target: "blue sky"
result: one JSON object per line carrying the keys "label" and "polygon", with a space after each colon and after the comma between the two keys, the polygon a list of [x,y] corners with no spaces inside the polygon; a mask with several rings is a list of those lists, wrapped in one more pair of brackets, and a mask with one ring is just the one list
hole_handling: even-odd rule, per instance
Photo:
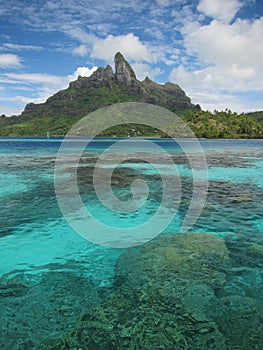
{"label": "blue sky", "polygon": [[143,80],[147,76],[160,83],[171,81],[180,85],[194,102],[209,110],[229,108],[236,112],[263,110],[263,43],[263,0],[132,0],[128,2],[117,0],[0,0],[0,114],[11,115],[20,113],[28,102],[40,103],[59,90],[67,87],[70,81],[75,80],[79,74],[88,77],[98,66],[113,65],[114,52],[121,51],[134,69],[139,80]]}

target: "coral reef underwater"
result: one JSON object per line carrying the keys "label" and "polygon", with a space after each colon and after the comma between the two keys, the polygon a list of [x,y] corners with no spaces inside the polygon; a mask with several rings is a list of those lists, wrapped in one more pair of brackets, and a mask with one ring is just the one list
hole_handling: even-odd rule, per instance
{"label": "coral reef underwater", "polygon": [[110,293],[106,300],[84,312],[73,329],[59,338],[49,339],[43,342],[40,347],[45,350],[80,349],[90,350],[131,349],[161,349],[165,350],[174,349],[263,349],[263,330],[262,275],[263,249],[261,236],[248,237],[240,235],[229,236],[225,239],[206,234],[188,233],[186,234],[164,234],[143,245],[130,248],[117,261],[115,281]]}

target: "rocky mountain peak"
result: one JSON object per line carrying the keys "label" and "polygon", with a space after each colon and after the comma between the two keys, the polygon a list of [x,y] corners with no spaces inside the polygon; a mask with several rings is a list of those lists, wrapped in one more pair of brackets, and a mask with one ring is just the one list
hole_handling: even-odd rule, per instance
{"label": "rocky mountain peak", "polygon": [[99,67],[91,76],[79,76],[78,79],[70,83],[68,88],[60,91],[48,98],[46,102],[41,104],[35,104],[31,103],[27,105],[22,113],[21,117],[25,118],[30,117],[32,120],[41,116],[55,116],[68,118],[82,116],[104,106],[115,103],[120,103],[130,101],[135,101],[154,104],[161,106],[176,112],[183,110],[200,110],[200,106],[196,106],[192,104],[190,99],[180,87],[176,84],[170,83],[160,84],[153,81],[147,76],[143,82],[138,80],[133,69],[120,52],[117,52],[114,59],[115,67],[115,73],[110,65],[103,67]]}
{"label": "rocky mountain peak", "polygon": [[103,67],[98,68],[91,76],[92,80],[96,80],[101,81],[107,79],[112,79],[114,78],[114,74],[112,69],[110,65],[107,65],[106,68],[101,68]]}
{"label": "rocky mountain peak", "polygon": [[153,82],[147,75],[143,82],[147,83],[148,84],[149,84]]}
{"label": "rocky mountain peak", "polygon": [[137,80],[136,77],[136,76],[132,68],[119,51],[118,54],[117,52],[114,59],[115,67],[115,73],[117,82],[122,84],[131,85],[133,80]]}

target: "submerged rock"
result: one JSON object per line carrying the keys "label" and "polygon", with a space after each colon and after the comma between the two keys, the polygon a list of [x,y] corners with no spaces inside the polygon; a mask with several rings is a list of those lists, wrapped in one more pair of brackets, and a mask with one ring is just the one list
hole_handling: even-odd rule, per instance
{"label": "submerged rock", "polygon": [[[25,274],[19,271],[13,278],[6,275],[0,278],[0,308],[1,312],[0,335],[0,349],[24,350],[40,349],[47,337],[58,337],[70,329],[76,324],[78,316],[82,311],[100,303],[102,298],[93,282],[87,278],[80,277],[70,272],[59,272],[51,269],[51,271],[36,275]],[[49,340],[53,347],[61,341],[59,340]],[[58,266],[62,269],[62,263]]]}
{"label": "submerged rock", "polygon": [[253,243],[249,248],[248,253],[249,251],[249,254],[261,257],[262,259],[263,257],[263,245],[255,243]]}
{"label": "submerged rock", "polygon": [[213,290],[205,284],[200,283],[197,281],[192,281],[185,289],[181,300],[183,306],[192,316],[195,320],[200,322],[209,320],[207,316],[209,313],[211,308],[215,303],[216,298]]}
{"label": "submerged rock", "polygon": [[132,279],[133,283],[139,285],[147,280],[155,280],[155,283],[162,282],[169,277],[191,281],[195,280],[204,283],[213,288],[220,288],[224,283],[223,264],[227,263],[228,259],[228,252],[223,240],[212,235],[199,234],[195,233],[177,234],[179,235],[169,234],[160,236],[156,239],[144,245],[128,250],[120,259],[117,265],[117,275],[126,275],[126,279]]}
{"label": "submerged rock", "polygon": [[[249,238],[243,237],[235,241],[237,246],[231,245],[230,241],[221,239],[214,236],[194,233],[186,234],[169,234],[161,235],[148,243],[128,249],[120,258],[117,264],[115,281],[109,298],[101,304],[87,311],[80,319],[78,325],[61,339],[48,341],[43,344],[43,349],[91,349],[142,350],[159,349],[194,350],[259,349],[263,349],[262,300],[259,291],[262,284],[259,254],[262,250],[253,244],[261,245],[256,236],[252,243]],[[251,255],[256,267],[241,265],[241,261],[235,258],[248,247],[257,251]],[[253,290],[248,286],[252,285]]]}
{"label": "submerged rock", "polygon": [[116,267],[116,277],[112,292],[108,300],[95,308],[90,310],[83,315],[77,327],[61,339],[59,343],[51,339],[43,345],[43,349],[142,349],[215,349],[222,350],[226,349],[225,340],[209,313],[210,308],[215,304],[215,290],[224,284],[224,274],[221,270],[223,265],[228,263],[228,253],[223,240],[207,235],[190,233],[177,235],[169,234],[160,236],[144,245],[129,249],[119,260]]}

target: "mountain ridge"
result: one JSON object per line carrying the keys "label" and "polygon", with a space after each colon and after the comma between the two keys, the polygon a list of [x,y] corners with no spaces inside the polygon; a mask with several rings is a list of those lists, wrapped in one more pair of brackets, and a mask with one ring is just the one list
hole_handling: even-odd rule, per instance
{"label": "mountain ridge", "polygon": [[[139,81],[136,77],[135,73],[132,68],[120,52],[116,53],[114,61],[115,65],[115,73],[109,64],[105,68],[100,67],[89,77],[78,76],[77,80],[69,83],[69,87],[56,93],[47,99],[46,102],[38,104],[31,103],[27,104],[21,115],[30,117],[36,113],[45,116],[45,111],[42,111],[42,107],[48,105],[52,107],[51,113],[55,113],[58,107],[65,109],[65,114],[67,114],[67,110],[74,100],[79,98],[83,98],[83,104],[79,108],[78,113],[83,117],[86,113],[90,113],[96,109],[110,104],[123,102],[134,101],[156,104],[162,106],[168,106],[175,112],[183,110],[200,110],[200,107],[192,104],[190,99],[185,93],[177,84],[167,83],[163,85],[151,81],[148,77],[143,81]],[[94,89],[98,91],[98,97],[102,97],[100,89],[104,89],[105,94],[109,94],[109,100],[93,105],[89,104],[91,97],[96,96]],[[127,95],[120,98],[115,94],[118,93]],[[67,104],[63,106],[61,102],[67,100]]]}
{"label": "mountain ridge", "polygon": [[[215,138],[222,137],[237,138],[235,137],[249,138],[254,137],[259,138],[263,136],[262,121],[243,115],[241,117],[229,110],[221,113],[214,113],[202,111],[199,105],[192,104],[190,99],[179,85],[169,82],[162,84],[157,83],[147,77],[142,81],[138,80],[134,71],[121,53],[117,52],[114,59],[115,73],[110,65],[100,67],[89,77],[78,76],[76,80],[69,83],[68,88],[59,91],[42,103],[37,104],[31,103],[27,104],[21,115],[10,117],[0,116],[0,136],[43,136],[48,133],[55,136],[64,136],[76,122],[88,114],[100,108],[117,103],[136,102],[148,103],[163,107],[177,114],[190,126],[197,137],[210,137]],[[141,129],[140,136],[160,136],[157,131],[149,127]],[[131,132],[125,127],[116,131],[112,130],[110,135],[127,136]]]}

